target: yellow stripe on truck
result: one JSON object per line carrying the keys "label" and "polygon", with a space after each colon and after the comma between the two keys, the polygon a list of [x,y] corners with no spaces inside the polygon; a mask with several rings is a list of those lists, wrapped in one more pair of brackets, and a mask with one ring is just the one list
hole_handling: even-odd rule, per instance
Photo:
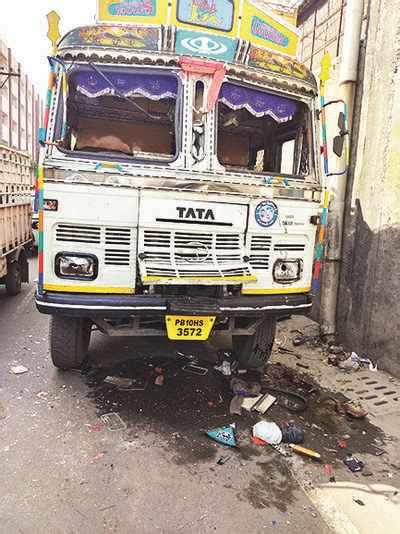
{"label": "yellow stripe on truck", "polygon": [[106,294],[110,293],[121,294],[134,294],[134,288],[114,287],[92,286],[72,285],[68,285],[44,284],[44,290],[49,291],[62,292],[85,293],[93,293]]}
{"label": "yellow stripe on truck", "polygon": [[286,288],[264,289],[244,289],[242,290],[242,294],[279,294],[302,293],[307,293],[311,291],[311,287],[304,287],[302,288]]}

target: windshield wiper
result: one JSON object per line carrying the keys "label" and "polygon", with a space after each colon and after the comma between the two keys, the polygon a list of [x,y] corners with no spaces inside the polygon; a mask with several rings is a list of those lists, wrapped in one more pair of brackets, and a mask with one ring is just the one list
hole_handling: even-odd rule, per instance
{"label": "windshield wiper", "polygon": [[106,75],[104,72],[91,62],[88,62],[89,66],[103,78],[115,92],[116,95],[128,102],[133,106],[138,109],[150,118],[155,119],[159,119],[162,115],[154,115],[150,113],[143,108],[138,104],[127,97],[122,93],[118,89]]}

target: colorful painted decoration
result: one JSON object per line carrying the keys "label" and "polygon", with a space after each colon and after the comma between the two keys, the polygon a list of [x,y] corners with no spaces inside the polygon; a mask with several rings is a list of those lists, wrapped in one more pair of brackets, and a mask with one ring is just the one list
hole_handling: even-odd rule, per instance
{"label": "colorful painted decoration", "polygon": [[177,8],[176,17],[179,22],[200,27],[205,27],[219,30],[229,32],[233,29],[234,23],[234,16],[235,6],[233,0],[177,0]]}
{"label": "colorful painted decoration", "polygon": [[255,212],[255,219],[259,225],[265,228],[272,226],[276,221],[278,217],[278,208],[274,201],[267,200],[262,202],[256,207]]}
{"label": "colorful painted decoration", "polygon": [[206,57],[223,61],[233,61],[237,47],[238,40],[207,33],[188,30],[178,30],[177,33],[175,51],[179,54]]}
{"label": "colorful painted decoration", "polygon": [[252,44],[264,46],[268,48],[282,52],[288,55],[296,55],[298,40],[297,28],[293,27],[280,18],[273,15],[268,15],[263,11],[252,4],[249,0],[245,0],[242,12],[242,22],[240,34],[240,38],[250,41]]}
{"label": "colorful painted decoration", "polygon": [[314,78],[310,70],[305,66],[293,58],[291,58],[274,53],[262,47],[251,46],[249,53],[248,65],[253,67],[260,68],[274,72],[276,72],[300,79],[310,82],[314,82]]}
{"label": "colorful painted decoration", "polygon": [[141,27],[117,25],[113,26],[107,25],[97,25],[77,28],[68,33],[59,44],[59,48],[62,49],[66,47],[95,45],[102,46],[108,46],[120,48],[127,48],[148,50],[153,51],[158,50],[159,46],[160,29],[152,27]]}
{"label": "colorful painted decoration", "polygon": [[98,0],[98,20],[102,22],[123,22],[138,23],[161,24],[166,22],[168,15],[168,2],[165,0],[124,0],[120,1],[116,0]]}

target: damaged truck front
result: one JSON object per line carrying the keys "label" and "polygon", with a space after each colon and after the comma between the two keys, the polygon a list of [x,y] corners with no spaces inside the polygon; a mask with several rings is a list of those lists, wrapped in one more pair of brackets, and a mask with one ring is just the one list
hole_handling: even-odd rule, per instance
{"label": "damaged truck front", "polygon": [[39,311],[51,315],[50,348],[54,365],[66,369],[79,366],[87,354],[92,326],[110,336],[161,335],[173,340],[205,340],[215,333],[231,333],[235,352],[243,365],[258,367],[268,359],[274,339],[276,320],[279,316],[308,313],[311,306],[311,287],[316,235],[321,207],[321,191],[315,109],[317,92],[314,77],[295,60],[240,41],[233,58],[218,60],[216,35],[203,29],[202,37],[178,39],[170,27],[127,27],[110,24],[79,28],[63,37],[52,59],[48,121],[39,173],[41,249],[39,253],[39,280],[36,302]]}

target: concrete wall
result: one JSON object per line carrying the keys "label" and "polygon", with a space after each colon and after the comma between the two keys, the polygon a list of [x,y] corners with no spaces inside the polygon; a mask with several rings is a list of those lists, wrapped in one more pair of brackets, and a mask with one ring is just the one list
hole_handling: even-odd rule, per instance
{"label": "concrete wall", "polygon": [[[341,264],[337,319],[337,338],[348,348],[377,361],[380,367],[400,376],[400,71],[400,0],[365,0],[365,15],[360,52],[359,72],[352,132],[351,164],[348,176],[343,237],[343,258]],[[329,49],[333,62],[333,76],[329,89],[330,97],[335,90],[334,85],[340,59],[341,44],[340,40],[346,13],[346,3],[339,0],[306,0],[299,14],[299,21],[303,36],[303,59],[318,72],[319,55]]]}
{"label": "concrete wall", "polygon": [[368,26],[360,64],[363,77],[358,89],[353,130],[352,168],[349,175],[344,226],[344,243],[337,323],[339,339],[357,352],[378,360],[378,365],[400,376],[400,74],[399,70],[400,48],[400,0],[371,0],[369,7]]}

